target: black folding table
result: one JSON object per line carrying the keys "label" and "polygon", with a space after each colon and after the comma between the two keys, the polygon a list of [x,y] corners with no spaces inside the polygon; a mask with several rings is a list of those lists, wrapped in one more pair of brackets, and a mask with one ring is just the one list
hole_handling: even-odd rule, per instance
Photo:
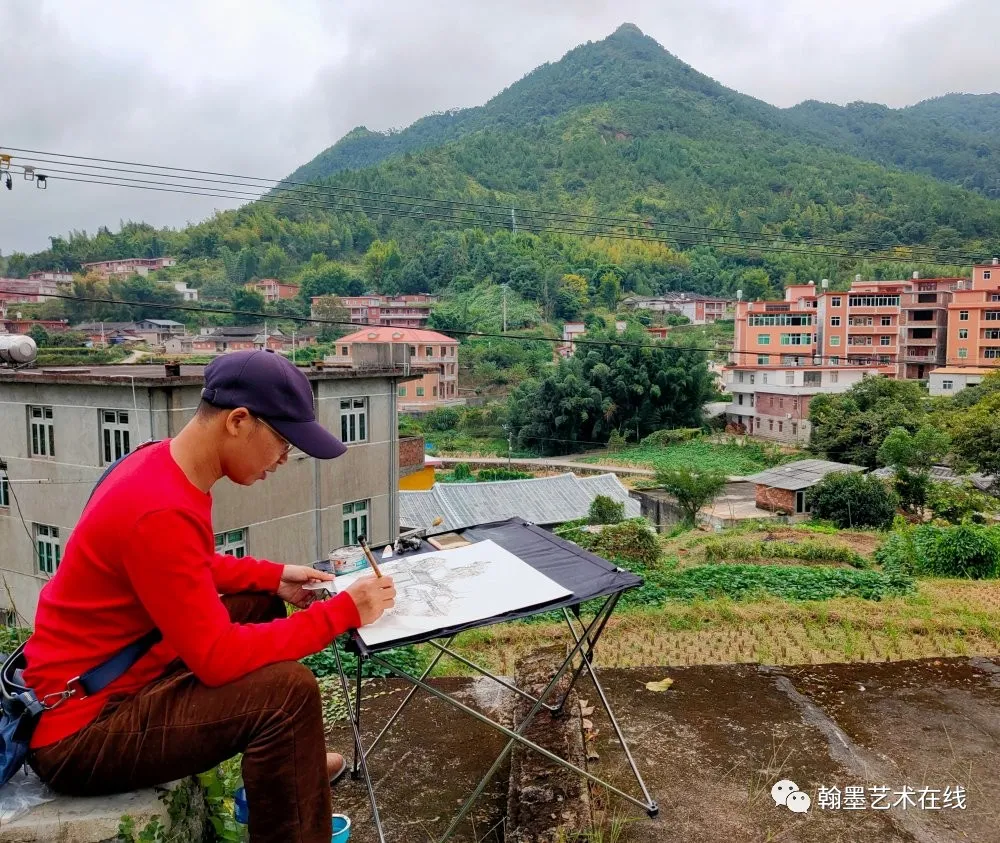
{"label": "black folding table", "polygon": [[[507,736],[510,740],[440,838],[440,843],[450,839],[517,742],[612,792],[655,817],[659,811],[639,771],[595,670],[593,652],[623,592],[642,585],[642,578],[536,526],[517,518],[465,529],[460,534],[470,542],[491,540],[570,592],[568,597],[549,603],[371,646],[366,645],[357,631],[350,633],[349,646],[357,655],[356,696],[352,706],[349,684],[337,647],[333,647],[355,740],[352,776],[364,778],[379,839],[385,842],[376,796],[367,761],[418,690],[422,690]],[[537,697],[494,674],[451,649],[455,636],[467,630],[525,618],[549,612],[560,612],[568,627],[570,650],[542,692]],[[584,670],[589,674],[641,792],[641,798],[629,794],[522,736],[542,708],[555,717],[561,713],[568,696]],[[427,683],[427,678],[445,654],[534,704],[525,718],[511,729]],[[362,665],[367,659],[407,681],[413,686],[367,750],[361,740],[362,689]],[[438,651],[419,678],[384,659],[385,651],[415,643],[428,643]],[[564,674],[572,669],[568,686],[557,702],[546,702]],[[586,621],[582,604],[595,602],[594,616]],[[412,554],[436,550],[425,542]]]}

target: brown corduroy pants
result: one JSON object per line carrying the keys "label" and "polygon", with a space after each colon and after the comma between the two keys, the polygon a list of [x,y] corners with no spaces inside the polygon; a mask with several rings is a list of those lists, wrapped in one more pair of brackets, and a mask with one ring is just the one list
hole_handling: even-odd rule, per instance
{"label": "brown corduroy pants", "polygon": [[[255,843],[329,843],[331,836],[331,794],[326,772],[324,731],[319,690],[311,671],[297,662],[282,662],[261,668],[228,685],[212,688],[203,684],[178,660],[158,679],[133,696],[112,697],[96,720],[72,736],[32,752],[31,767],[57,791],[73,795],[102,795],[153,786],[208,770],[242,751],[242,769],[249,809],[249,837]],[[222,597],[234,623],[264,623],[286,615],[281,599],[266,594],[242,594]]]}

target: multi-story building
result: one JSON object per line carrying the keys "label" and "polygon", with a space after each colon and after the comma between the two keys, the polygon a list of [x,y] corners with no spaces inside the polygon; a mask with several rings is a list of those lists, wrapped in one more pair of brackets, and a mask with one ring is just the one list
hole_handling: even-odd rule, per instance
{"label": "multi-story building", "polygon": [[900,323],[900,343],[898,365],[898,373],[901,378],[922,380],[928,378],[931,372],[945,364],[947,341],[948,309],[954,290],[966,282],[961,278],[919,279],[915,273],[910,288],[901,294]]}
{"label": "multi-story building", "polygon": [[0,301],[7,304],[20,303],[38,303],[61,293],[58,283],[54,280],[42,279],[32,279],[0,278]]}
{"label": "multi-story building", "polygon": [[43,281],[47,281],[59,284],[70,284],[74,281],[71,273],[58,271],[44,271],[40,270],[28,273],[27,280]]}
{"label": "multi-story building", "polygon": [[344,336],[335,342],[335,353],[324,361],[332,366],[341,367],[355,366],[354,345],[382,345],[405,346],[409,349],[407,359],[410,364],[425,367],[420,380],[399,386],[398,398],[400,409],[407,410],[429,409],[458,401],[458,341],[437,332],[418,329],[373,327]]}
{"label": "multi-story building", "polygon": [[709,324],[722,319],[734,318],[735,301],[728,299],[687,292],[668,292],[657,296],[630,296],[625,298],[622,303],[626,307],[641,309],[663,314],[675,314],[685,316],[693,325]]}
{"label": "multi-story building", "polygon": [[980,382],[985,375],[1000,368],[1000,260],[994,258],[991,263],[973,266],[971,282],[959,281],[948,305],[946,366],[931,373],[929,383],[930,393],[936,395],[948,395],[965,387]]}
{"label": "multi-story building", "polygon": [[829,292],[825,281],[818,291],[815,284],[788,286],[783,301],[737,302],[734,345],[723,383],[733,398],[726,412],[728,422],[738,429],[766,438],[793,443],[809,441],[809,403],[816,394],[844,392],[867,375],[895,375],[899,308],[898,283],[856,283],[846,292]]}
{"label": "multi-story building", "polygon": [[[0,607],[17,613],[31,623],[40,589],[55,572],[92,487],[108,464],[146,440],[174,437],[198,407],[203,379],[201,366],[144,366],[107,366],[76,372],[43,369],[0,370],[0,453],[10,479],[0,479],[0,545],[3,549]],[[306,371],[314,390],[317,418],[345,442],[348,453],[333,461],[314,460],[294,450],[283,469],[248,489],[222,482],[212,493],[217,550],[236,556],[247,554],[287,563],[306,564],[326,558],[331,549],[354,542],[359,533],[368,534],[373,544],[391,541],[398,532],[399,459],[397,425],[397,388],[407,380],[403,369],[366,373],[348,369]]]}
{"label": "multi-story building", "polygon": [[[396,327],[422,329],[427,325],[431,308],[435,300],[432,296],[424,294],[393,296],[378,295],[348,296],[340,297],[342,305],[350,312],[350,322],[361,325]],[[317,296],[311,300],[315,304]]]}
{"label": "multi-story building", "polygon": [[93,272],[105,278],[138,275],[146,276],[151,272],[176,265],[176,259],[169,257],[159,257],[157,258],[132,258],[85,263],[81,265],[83,272]]}
{"label": "multi-story building", "polygon": [[256,290],[262,294],[266,302],[272,303],[282,299],[293,299],[298,295],[299,289],[298,285],[284,282],[274,278],[265,278],[246,284],[247,288]]}

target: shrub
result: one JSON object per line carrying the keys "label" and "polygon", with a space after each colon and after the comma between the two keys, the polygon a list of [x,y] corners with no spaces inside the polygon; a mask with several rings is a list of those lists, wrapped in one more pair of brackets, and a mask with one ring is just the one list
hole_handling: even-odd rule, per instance
{"label": "shrub", "polygon": [[627,442],[619,430],[614,429],[609,436],[607,443],[607,450],[614,453],[621,451],[625,446]]}
{"label": "shrub", "polygon": [[452,474],[455,481],[471,481],[474,479],[471,469],[467,463],[459,463],[454,466]]}
{"label": "shrub", "polygon": [[490,469],[481,469],[477,474],[477,480],[480,482],[488,482],[508,480],[516,480],[529,479],[533,477],[531,473],[503,468],[494,468]]}
{"label": "shrub", "polygon": [[615,500],[609,496],[597,495],[590,505],[588,519],[590,524],[616,524],[624,520],[624,502]]}
{"label": "shrub", "polygon": [[995,531],[985,527],[974,525],[960,525],[943,529],[939,538],[929,555],[930,571],[940,576],[947,576],[980,579],[997,576],[1000,559],[1000,548]]}
{"label": "shrub", "polygon": [[428,412],[424,417],[423,422],[427,430],[444,431],[452,431],[456,429],[459,423],[461,414],[459,409],[454,407],[439,407]]}
{"label": "shrub", "polygon": [[878,529],[886,529],[890,527],[899,504],[898,496],[877,477],[859,473],[835,472],[827,475],[807,492],[814,516],[831,521],[840,528],[871,527]]}
{"label": "shrub", "polygon": [[607,526],[598,534],[583,533],[580,543],[595,553],[609,560],[625,560],[647,567],[654,565],[660,557],[661,551],[657,537],[644,519],[638,518]]}
{"label": "shrub", "polygon": [[[412,645],[390,650],[380,654],[385,660],[398,667],[411,673],[419,674],[426,664],[426,660],[417,648]],[[302,661],[313,673],[318,678],[338,675],[335,656],[328,646],[319,652],[306,657]],[[345,674],[349,679],[355,675],[357,670],[357,654],[344,649],[339,641],[335,643],[339,651]],[[394,676],[391,670],[368,659],[362,661],[362,675],[368,677],[379,677]]]}
{"label": "shrub", "polygon": [[951,527],[924,525],[913,528],[905,527],[895,531],[875,553],[875,557],[886,573],[918,574],[979,579],[1000,575],[1000,539],[995,528],[965,524]]}
{"label": "shrub", "polygon": [[926,504],[935,517],[954,523],[970,520],[977,523],[983,523],[983,514],[995,511],[998,503],[996,498],[979,490],[971,484],[958,485],[942,482],[931,482],[927,491]]}
{"label": "shrub", "polygon": [[699,436],[702,431],[698,428],[678,428],[674,429],[667,429],[655,431],[641,440],[641,445],[652,446],[666,446],[680,442],[691,440]]}

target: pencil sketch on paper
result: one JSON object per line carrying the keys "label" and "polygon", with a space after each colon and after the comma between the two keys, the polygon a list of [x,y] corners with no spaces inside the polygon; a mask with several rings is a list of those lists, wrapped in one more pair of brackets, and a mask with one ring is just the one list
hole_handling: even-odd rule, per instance
{"label": "pencil sketch on paper", "polygon": [[[483,541],[464,547],[396,558],[379,565],[383,573],[392,576],[397,590],[396,606],[375,623],[360,629],[361,639],[369,646],[410,637],[554,601],[569,595],[568,591],[492,541]],[[337,591],[342,590],[370,571],[336,577]]]}

